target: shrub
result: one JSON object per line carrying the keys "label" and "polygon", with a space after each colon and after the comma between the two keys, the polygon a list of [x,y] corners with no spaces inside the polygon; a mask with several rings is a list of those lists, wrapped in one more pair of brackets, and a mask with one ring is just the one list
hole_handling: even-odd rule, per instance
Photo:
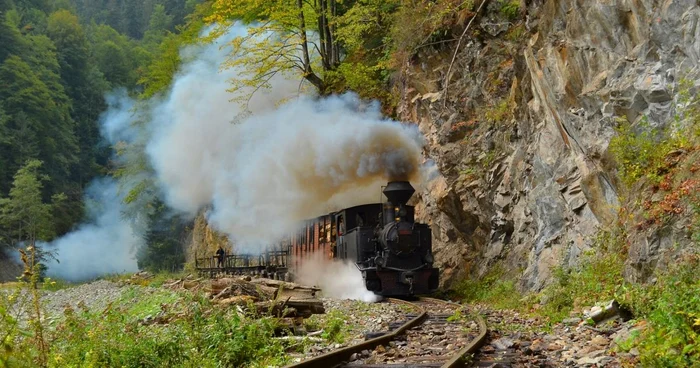
{"label": "shrub", "polygon": [[447,40],[453,38],[449,28],[464,18],[473,15],[474,1],[451,0],[441,1],[418,0],[413,2],[403,2],[401,8],[397,11],[389,37],[396,53],[395,57],[407,56],[411,57],[416,49],[421,46]]}
{"label": "shrub", "polygon": [[338,343],[342,343],[345,341],[347,334],[347,330],[345,324],[345,318],[343,314],[338,310],[333,310],[326,316],[326,320],[323,327],[324,333],[323,331],[322,337],[327,340],[333,342]]}
{"label": "shrub", "polygon": [[638,316],[647,319],[648,327],[641,335],[636,343],[640,353],[641,362],[644,366],[663,367],[692,366],[700,360],[700,293],[700,280],[697,276],[700,271],[700,258],[697,254],[685,257],[674,265],[665,273],[658,274],[658,281],[652,286],[628,286],[620,297]]}

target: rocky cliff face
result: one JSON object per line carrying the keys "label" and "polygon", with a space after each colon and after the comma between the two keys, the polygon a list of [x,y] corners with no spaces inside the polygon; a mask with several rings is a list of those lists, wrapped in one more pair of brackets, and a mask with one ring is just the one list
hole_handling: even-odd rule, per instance
{"label": "rocky cliff face", "polygon": [[[406,67],[399,83],[404,94],[398,110],[402,119],[417,121],[428,140],[426,155],[435,162],[435,171],[415,201],[422,220],[432,224],[436,260],[443,269],[442,281],[445,286],[468,275],[479,275],[498,262],[508,273],[518,278],[522,289],[539,290],[550,278],[554,266],[576,264],[580,254],[590,248],[598,229],[615,221],[626,197],[607,147],[621,118],[636,126],[644,118],[653,128],[669,125],[675,114],[680,79],[690,79],[700,86],[696,71],[700,58],[700,8],[696,0],[537,0],[521,3],[521,13],[515,20],[507,17],[498,1],[488,1],[465,35],[452,64],[453,50],[423,50]],[[691,242],[679,231],[655,231],[636,235],[631,244],[627,276],[642,281],[663,259],[664,251],[674,243]]]}

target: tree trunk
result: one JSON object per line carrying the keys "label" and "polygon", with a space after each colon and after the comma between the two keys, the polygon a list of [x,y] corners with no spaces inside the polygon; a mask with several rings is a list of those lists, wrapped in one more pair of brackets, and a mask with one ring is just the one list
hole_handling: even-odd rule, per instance
{"label": "tree trunk", "polygon": [[327,57],[326,43],[325,38],[325,34],[324,30],[326,25],[326,21],[325,17],[323,13],[323,2],[326,0],[320,0],[320,3],[315,7],[319,12],[318,22],[319,46],[319,51],[321,55],[322,59],[322,63],[324,70],[328,70],[330,66],[329,61]]}
{"label": "tree trunk", "polygon": [[313,71],[311,67],[309,54],[308,49],[308,42],[306,34],[305,20],[303,10],[303,4],[302,0],[297,0],[297,5],[299,9],[300,33],[301,33],[303,58],[304,78],[307,80],[320,90],[322,90],[323,86],[323,82]]}
{"label": "tree trunk", "polygon": [[[334,69],[338,67],[340,63],[339,46],[335,40],[335,36],[334,38],[336,28],[334,24],[329,26],[329,33],[331,36],[332,57],[331,68]],[[329,0],[331,3],[331,12],[332,18],[334,21],[337,17],[337,5],[336,0]]]}
{"label": "tree trunk", "polygon": [[326,70],[330,70],[334,68],[333,51],[333,37],[331,33],[328,18],[329,13],[328,0],[321,0],[321,15],[323,19],[324,27],[325,28],[318,30],[326,35],[324,36],[326,47],[325,45],[326,56],[325,56],[328,61],[328,65],[326,66]]}

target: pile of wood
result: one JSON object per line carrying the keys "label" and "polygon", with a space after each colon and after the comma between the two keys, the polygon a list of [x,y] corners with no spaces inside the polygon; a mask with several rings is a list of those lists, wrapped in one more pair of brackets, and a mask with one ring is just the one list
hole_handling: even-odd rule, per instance
{"label": "pile of wood", "polygon": [[302,286],[297,284],[261,278],[251,279],[250,277],[234,278],[227,277],[213,280],[211,281],[208,291],[215,302],[223,306],[236,305],[252,308],[258,313],[280,317],[301,317],[306,318],[314,314],[321,314],[325,312],[322,302],[314,297],[319,289]]}
{"label": "pile of wood", "polygon": [[211,280],[205,279],[193,279],[189,277],[168,282],[163,286],[172,289],[203,290],[215,303],[223,307],[237,306],[262,315],[270,315],[282,318],[307,318],[314,314],[324,314],[325,310],[321,301],[316,298],[316,294],[320,289],[282,281],[244,276],[246,277],[225,277]]}

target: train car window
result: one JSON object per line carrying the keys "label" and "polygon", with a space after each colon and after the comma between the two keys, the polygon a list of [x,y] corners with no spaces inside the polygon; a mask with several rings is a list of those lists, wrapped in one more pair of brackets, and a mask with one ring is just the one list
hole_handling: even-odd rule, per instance
{"label": "train car window", "polygon": [[325,218],[320,218],[319,221],[319,239],[324,239],[325,237]]}
{"label": "train car window", "polygon": [[332,220],[331,227],[331,242],[334,244],[336,241],[337,234],[336,223],[336,218],[334,217],[332,217],[331,222]]}

